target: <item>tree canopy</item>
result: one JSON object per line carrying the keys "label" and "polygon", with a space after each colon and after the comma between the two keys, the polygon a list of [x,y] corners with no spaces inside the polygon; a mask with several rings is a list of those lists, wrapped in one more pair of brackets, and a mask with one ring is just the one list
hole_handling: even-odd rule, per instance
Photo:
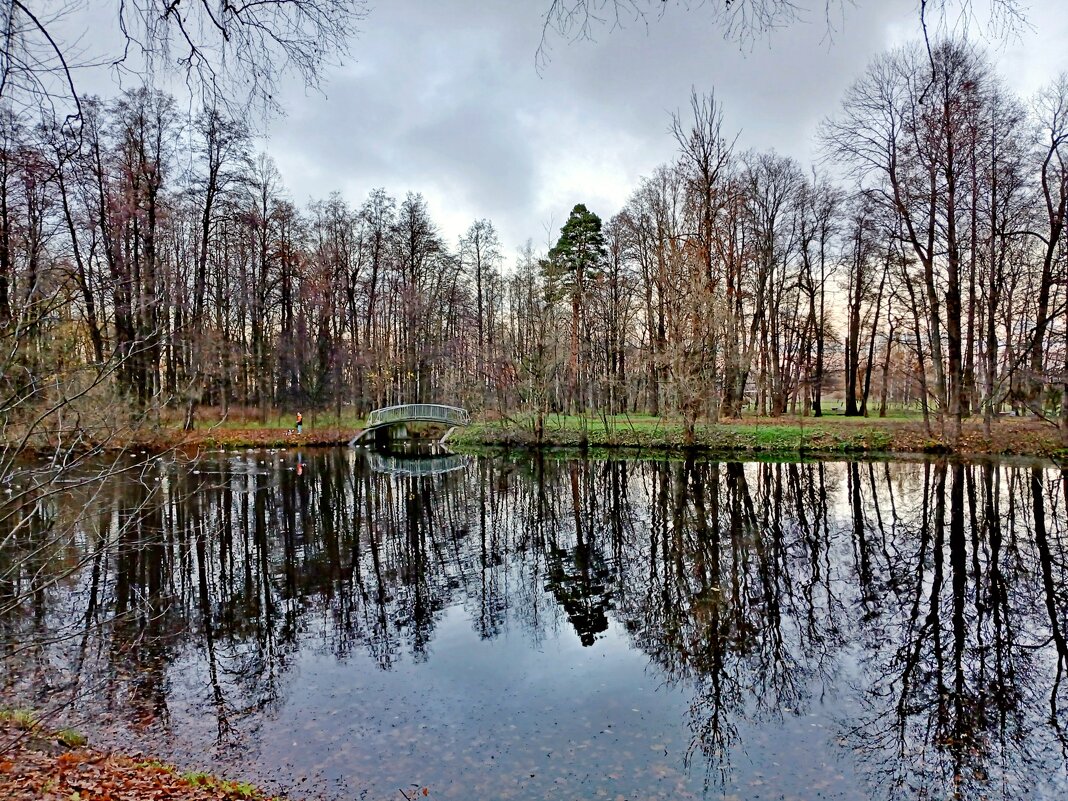
{"label": "tree canopy", "polygon": [[596,277],[606,257],[605,243],[601,218],[581,203],[575,205],[562,228],[557,243],[549,252],[550,269],[565,280],[581,282]]}
{"label": "tree canopy", "polygon": [[[723,32],[725,38],[744,43],[775,30],[822,17],[829,32],[836,30],[849,11],[860,0],[675,0],[670,3],[666,0],[550,0],[544,19],[543,32],[536,59],[540,65],[547,60],[554,35],[569,41],[592,39],[597,30],[622,28],[628,24],[648,24],[665,16],[673,5],[685,11],[708,15]],[[981,16],[986,21],[981,26],[994,36],[1016,32],[1027,25],[1026,8],[1022,0],[917,0],[917,20],[925,38],[931,26],[944,28],[957,27],[964,29],[976,26],[975,18]]]}
{"label": "tree canopy", "polygon": [[[286,74],[298,74],[307,88],[317,86],[325,68],[347,51],[365,12],[365,0],[260,0],[234,3],[209,0],[121,0],[102,13],[96,3],[73,1],[45,11],[27,0],[0,1],[0,99],[25,107],[41,105],[75,120],[81,117],[80,71],[84,68],[109,66],[120,75],[181,72],[192,94],[210,105],[225,104],[246,109],[279,111],[275,96],[279,80]],[[86,46],[64,39],[63,32],[78,23],[77,14],[92,15],[95,44]],[[117,41],[117,47],[99,49],[95,43]]]}

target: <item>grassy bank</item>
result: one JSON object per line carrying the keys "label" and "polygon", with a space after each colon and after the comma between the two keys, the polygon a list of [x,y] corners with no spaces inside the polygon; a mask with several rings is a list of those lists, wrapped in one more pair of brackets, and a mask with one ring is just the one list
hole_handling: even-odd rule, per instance
{"label": "grassy bank", "polygon": [[[921,420],[906,417],[890,418],[850,418],[831,416],[820,418],[750,418],[717,424],[699,424],[695,430],[695,447],[707,452],[797,454],[918,453],[951,453],[1058,457],[1064,453],[1056,428],[1036,420],[1004,419],[996,421],[990,437],[986,437],[981,422],[966,423],[957,446],[953,449],[937,432],[928,433]],[[681,422],[668,419],[644,417],[585,418],[554,416],[547,418],[541,446],[639,449],[645,451],[685,449],[685,431]],[[456,433],[450,441],[457,448],[485,446],[535,447],[539,445],[530,419],[478,421],[470,427]]]}
{"label": "grassy bank", "polygon": [[270,801],[270,797],[251,784],[224,780],[200,771],[181,772],[178,768],[158,761],[139,759],[98,750],[89,746],[84,736],[72,730],[55,731],[38,723],[32,713],[20,710],[0,710],[0,798],[16,801],[86,801],[90,799],[169,799],[173,801]]}
{"label": "grassy bank", "polygon": [[[872,453],[933,454],[944,453],[1033,456],[1062,459],[1068,455],[1054,426],[1034,419],[1002,418],[995,421],[990,438],[985,435],[981,421],[965,421],[960,441],[952,449],[936,430],[929,433],[918,415],[899,412],[887,418],[861,418],[830,415],[823,417],[747,418],[697,426],[694,447],[703,452],[830,455]],[[472,426],[455,431],[448,442],[457,451],[488,447],[632,449],[644,452],[675,451],[686,448],[685,430],[679,419],[631,415],[585,417],[554,415],[546,417],[542,441],[535,436],[533,420],[522,416],[493,419],[476,416]],[[107,448],[144,448],[155,451],[177,448],[190,452],[214,449],[321,447],[347,444],[363,425],[361,418],[324,415],[316,423],[307,416],[303,432],[297,435],[287,417],[262,422],[230,418],[220,424],[201,419],[193,432],[182,431],[177,423],[117,436],[107,442]],[[440,437],[444,429],[428,425],[428,433]]]}

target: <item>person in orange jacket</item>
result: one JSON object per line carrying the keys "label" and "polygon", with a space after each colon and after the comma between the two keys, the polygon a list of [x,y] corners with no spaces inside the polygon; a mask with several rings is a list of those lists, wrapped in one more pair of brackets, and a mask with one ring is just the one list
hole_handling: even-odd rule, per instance
{"label": "person in orange jacket", "polygon": [[303,418],[302,413],[298,411],[296,415],[296,431],[299,435],[302,431],[302,426]]}

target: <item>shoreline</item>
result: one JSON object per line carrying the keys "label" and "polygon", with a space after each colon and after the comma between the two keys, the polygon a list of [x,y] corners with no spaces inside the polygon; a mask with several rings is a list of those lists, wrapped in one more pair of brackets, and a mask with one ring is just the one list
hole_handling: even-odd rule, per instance
{"label": "shoreline", "polygon": [[38,722],[35,715],[29,711],[0,709],[0,796],[11,801],[66,801],[112,797],[112,792],[123,798],[165,798],[174,801],[281,801],[277,797],[248,782],[223,779],[203,771],[181,769],[172,764],[147,757],[133,756],[91,746],[83,735],[71,729],[55,730]]}
{"label": "shoreline", "polygon": [[518,426],[479,422],[449,440],[458,447],[473,446],[600,448],[638,448],[642,450],[677,453],[809,456],[877,455],[969,456],[1020,456],[1057,459],[1068,455],[1055,427],[1033,420],[998,420],[989,438],[984,435],[982,422],[965,422],[957,446],[952,448],[938,434],[929,435],[921,421],[860,418],[753,418],[696,426],[694,443],[687,446],[682,425],[672,423],[652,430],[639,426],[594,427],[584,432],[573,426],[545,431],[542,443],[538,443],[533,432]]}
{"label": "shoreline", "polygon": [[[687,446],[682,425],[674,421],[649,418],[636,419],[566,418],[561,421],[548,419],[540,443],[530,426],[520,421],[477,420],[469,427],[456,430],[447,442],[451,449],[462,452],[504,448],[531,450],[628,451],[652,455],[662,454],[806,456],[838,457],[847,455],[1020,456],[1062,460],[1068,457],[1057,427],[1033,419],[1013,418],[996,420],[989,438],[984,435],[982,421],[965,421],[957,447],[951,449],[937,434],[929,435],[920,420],[834,417],[810,418],[753,418],[696,426],[694,443]],[[345,446],[360,429],[350,426],[322,426],[297,434],[290,429],[234,426],[201,428],[191,432],[161,429],[135,434],[104,446],[104,450],[144,449],[156,452],[175,450],[190,454],[214,449],[320,447]]]}

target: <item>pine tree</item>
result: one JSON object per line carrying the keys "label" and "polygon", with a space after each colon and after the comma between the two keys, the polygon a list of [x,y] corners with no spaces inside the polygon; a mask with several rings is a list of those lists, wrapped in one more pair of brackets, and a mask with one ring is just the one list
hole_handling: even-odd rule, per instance
{"label": "pine tree", "polygon": [[601,218],[582,204],[576,204],[563,226],[556,246],[549,251],[548,271],[551,277],[559,279],[561,285],[570,295],[572,310],[571,345],[569,375],[569,404],[573,409],[576,401],[583,397],[581,381],[580,346],[580,330],[584,312],[586,287],[588,282],[597,278],[606,258],[606,251]]}

